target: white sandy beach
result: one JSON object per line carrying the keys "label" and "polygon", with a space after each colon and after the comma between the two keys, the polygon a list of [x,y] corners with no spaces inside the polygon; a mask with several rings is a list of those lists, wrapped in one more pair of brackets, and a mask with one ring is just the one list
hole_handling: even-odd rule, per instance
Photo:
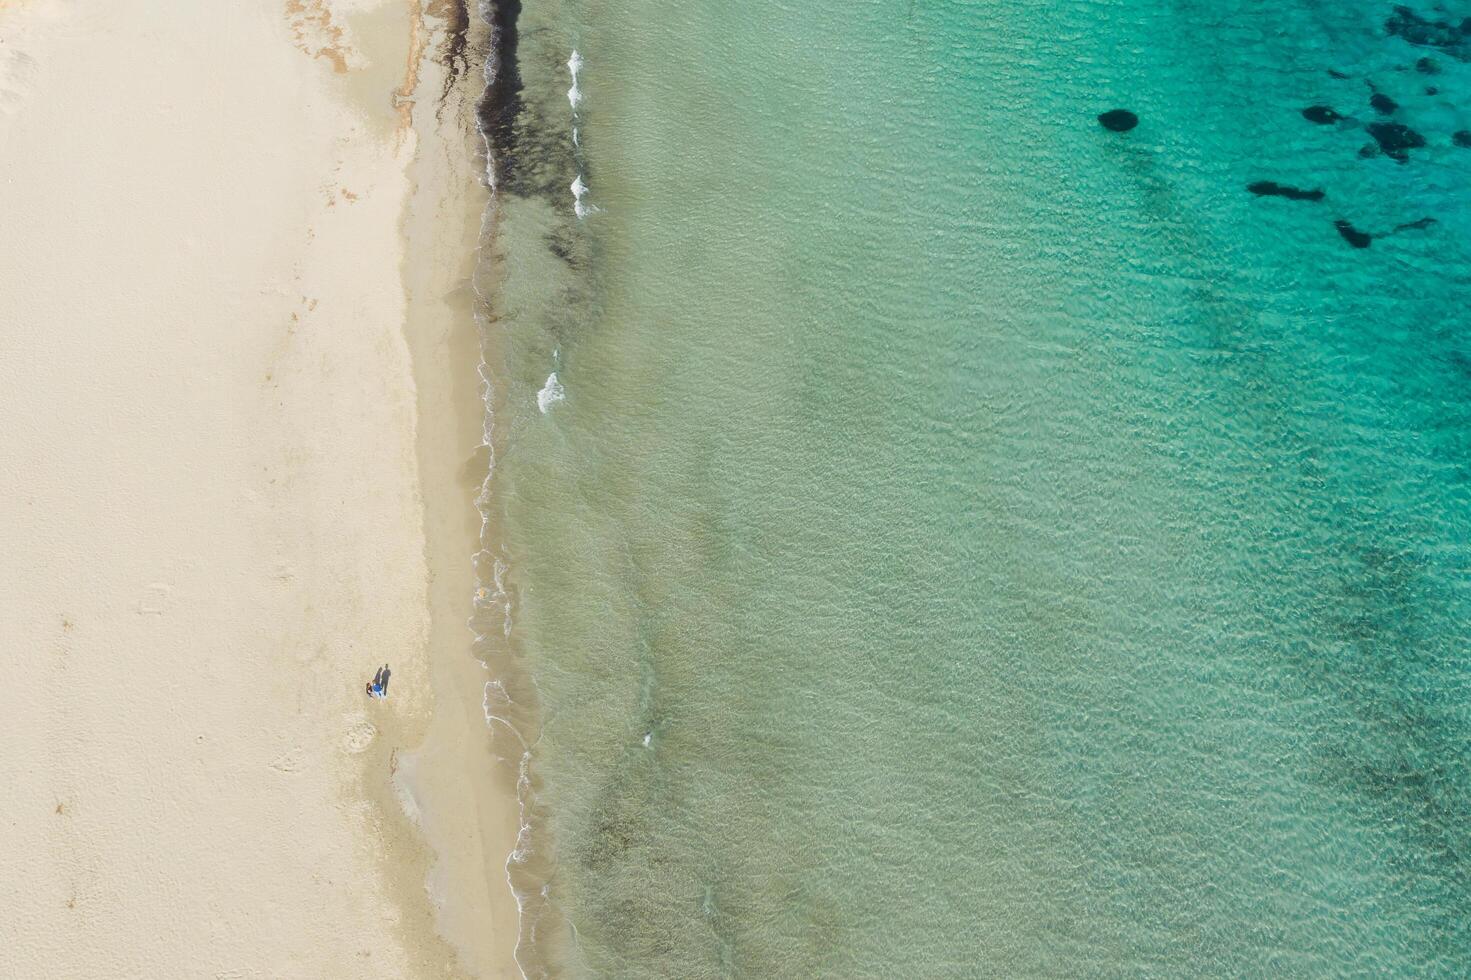
{"label": "white sandy beach", "polygon": [[[335,977],[514,976],[515,907],[502,876],[515,810],[484,750],[478,673],[466,629],[476,522],[461,473],[480,435],[466,279],[482,201],[458,106],[436,112],[444,72],[432,61],[444,22],[414,0],[181,3],[0,0],[0,214],[4,215],[0,337],[0,768],[7,796],[0,836],[0,977]],[[368,700],[364,684],[385,661],[393,667],[388,701]]]}

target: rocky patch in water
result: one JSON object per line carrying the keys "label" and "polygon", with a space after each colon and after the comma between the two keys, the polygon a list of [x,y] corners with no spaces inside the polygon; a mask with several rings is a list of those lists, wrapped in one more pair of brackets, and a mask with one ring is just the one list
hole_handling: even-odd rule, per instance
{"label": "rocky patch in water", "polygon": [[1273,196],[1296,200],[1320,201],[1326,196],[1322,189],[1303,189],[1270,181],[1260,181],[1249,184],[1247,190],[1258,196]]}
{"label": "rocky patch in water", "polygon": [[1410,230],[1420,230],[1436,224],[1437,220],[1431,216],[1427,216],[1414,221],[1400,224],[1395,227],[1391,233],[1397,233]]}
{"label": "rocky patch in water", "polygon": [[1382,115],[1391,115],[1399,108],[1398,104],[1392,98],[1382,93],[1376,92],[1371,95],[1369,102],[1372,108],[1378,113]]}
{"label": "rocky patch in water", "polygon": [[1414,130],[1400,123],[1374,122],[1367,125],[1366,129],[1386,155],[1401,163],[1408,162],[1408,150],[1422,148],[1427,144],[1424,137]]}
{"label": "rocky patch in water", "polygon": [[1114,109],[1102,113],[1097,117],[1099,122],[1104,128],[1114,132],[1126,132],[1135,128],[1138,124],[1139,120],[1137,115],[1129,110],[1121,109]]}
{"label": "rocky patch in water", "polygon": [[1390,35],[1397,36],[1416,46],[1436,48],[1461,61],[1471,61],[1471,17],[1454,23],[1444,20],[1431,20],[1421,16],[1408,6],[1395,6],[1391,17],[1386,20],[1385,27]]}
{"label": "rocky patch in water", "polygon": [[1302,116],[1309,121],[1321,125],[1325,125],[1335,123],[1345,118],[1331,107],[1324,105],[1313,105],[1301,110]]}
{"label": "rocky patch in water", "polygon": [[1335,221],[1335,227],[1343,238],[1353,247],[1357,249],[1368,248],[1372,242],[1373,236],[1356,228],[1346,220],[1340,219]]}

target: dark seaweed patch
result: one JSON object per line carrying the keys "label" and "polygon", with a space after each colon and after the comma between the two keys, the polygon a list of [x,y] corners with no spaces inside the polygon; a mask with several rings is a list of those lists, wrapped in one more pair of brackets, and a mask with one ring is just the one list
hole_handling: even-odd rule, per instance
{"label": "dark seaweed patch", "polygon": [[1426,86],[1424,89],[1424,94],[1428,96],[1434,96],[1439,93],[1439,89],[1434,86]]}
{"label": "dark seaweed patch", "polygon": [[1424,137],[1419,133],[1400,123],[1375,122],[1367,124],[1366,129],[1386,155],[1402,163],[1408,160],[1407,150],[1421,148],[1426,145]]}
{"label": "dark seaweed patch", "polygon": [[1403,223],[1395,226],[1392,233],[1397,233],[1410,230],[1420,230],[1432,226],[1438,222],[1434,217],[1426,216],[1411,222]]}
{"label": "dark seaweed patch", "polygon": [[1425,56],[1417,60],[1415,67],[1418,72],[1428,75],[1436,75],[1440,73],[1441,69],[1438,63],[1431,57]]}
{"label": "dark seaweed patch", "polygon": [[492,150],[493,166],[498,183],[510,180],[515,168],[515,122],[522,108],[522,83],[518,59],[518,22],[522,7],[520,0],[492,0],[489,6],[491,44],[489,80],[477,110],[479,125]]}
{"label": "dark seaweed patch", "polygon": [[1422,17],[1406,6],[1395,6],[1391,17],[1386,20],[1385,27],[1390,35],[1397,36],[1416,46],[1437,48],[1461,61],[1471,61],[1471,18],[1455,24],[1442,20],[1432,20]]}
{"label": "dark seaweed patch", "polygon": [[1105,128],[1114,132],[1126,132],[1136,127],[1139,121],[1138,116],[1129,110],[1121,109],[1112,109],[1101,114],[1097,117],[1100,124]]}
{"label": "dark seaweed patch", "polygon": [[1363,249],[1369,247],[1373,239],[1372,235],[1357,229],[1344,219],[1335,220],[1335,227],[1343,238],[1352,246],[1357,249]]}
{"label": "dark seaweed patch", "polygon": [[1321,125],[1331,124],[1339,121],[1344,118],[1337,111],[1326,105],[1313,105],[1301,110],[1302,116],[1309,121]]}
{"label": "dark seaweed patch", "polygon": [[612,800],[594,816],[591,831],[586,836],[580,857],[585,867],[595,871],[607,871],[630,857],[630,853],[644,848],[649,841],[649,835],[643,821],[635,815],[631,801]]}
{"label": "dark seaweed patch", "polygon": [[1322,189],[1302,189],[1269,181],[1259,181],[1248,185],[1248,190],[1252,193],[1259,196],[1275,196],[1295,200],[1304,200],[1315,201],[1322,200],[1325,195]]}
{"label": "dark seaweed patch", "polygon": [[1392,114],[1399,108],[1398,103],[1388,96],[1381,93],[1376,92],[1371,95],[1369,102],[1372,108],[1381,115],[1388,115]]}
{"label": "dark seaweed patch", "polygon": [[557,51],[548,46],[519,46],[522,0],[496,0],[483,9],[490,28],[489,80],[477,109],[479,126],[489,149],[492,180],[498,192],[521,197],[544,197],[570,213],[573,196],[567,190],[579,171],[586,182],[591,180],[585,167],[579,167],[567,130],[566,103],[559,89],[566,70]]}
{"label": "dark seaweed patch", "polygon": [[576,243],[566,225],[558,225],[547,235],[546,240],[548,248],[555,256],[571,265],[576,266],[579,260],[576,250]]}
{"label": "dark seaweed patch", "polygon": [[1452,142],[1455,146],[1463,148],[1471,148],[1471,130],[1458,130],[1452,134]]}
{"label": "dark seaweed patch", "polygon": [[469,67],[468,34],[470,23],[468,0],[436,0],[427,8],[430,14],[445,20],[445,32],[439,59],[447,70],[440,97],[440,105],[444,104],[457,81],[467,72]]}

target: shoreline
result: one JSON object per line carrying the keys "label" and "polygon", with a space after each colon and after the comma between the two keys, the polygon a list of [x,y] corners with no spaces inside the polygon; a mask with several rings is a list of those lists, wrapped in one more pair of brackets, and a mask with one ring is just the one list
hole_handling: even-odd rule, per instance
{"label": "shoreline", "polygon": [[395,802],[418,815],[415,826],[432,858],[416,887],[428,889],[434,908],[434,929],[451,944],[472,976],[519,979],[524,975],[517,961],[521,914],[507,877],[507,862],[516,846],[521,817],[516,792],[516,770],[494,754],[483,708],[484,686],[495,677],[475,654],[476,557],[481,553],[482,516],[476,502],[489,469],[476,278],[491,201],[475,118],[489,38],[486,25],[472,16],[459,29],[460,72],[447,80],[446,63],[436,60],[421,82],[422,89],[448,93],[445,100],[423,99],[413,109],[421,144],[411,168],[416,188],[404,215],[405,283],[410,299],[404,333],[411,349],[421,423],[417,447],[424,507],[425,551],[429,574],[429,666],[435,709],[421,740],[396,760],[391,791]]}
{"label": "shoreline", "polygon": [[[16,604],[2,623],[16,666],[5,704],[0,766],[13,780],[16,816],[0,835],[0,899],[15,911],[0,934],[0,973],[20,976],[205,975],[244,980],[270,976],[521,977],[514,958],[520,923],[504,866],[520,828],[513,775],[495,761],[479,705],[484,677],[469,630],[481,529],[474,472],[484,455],[473,275],[486,199],[473,127],[484,28],[460,4],[417,0],[302,0],[217,13],[127,1],[88,16],[64,0],[1,9],[0,192],[14,235],[3,276],[11,327],[0,355],[0,411],[14,422],[0,438],[0,492],[12,502],[13,554],[0,583]],[[389,700],[370,703],[361,686],[384,661],[394,670]]]}

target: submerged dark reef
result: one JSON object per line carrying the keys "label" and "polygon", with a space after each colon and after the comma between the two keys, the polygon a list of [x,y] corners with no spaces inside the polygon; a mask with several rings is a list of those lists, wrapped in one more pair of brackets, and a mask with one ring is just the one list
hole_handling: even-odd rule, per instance
{"label": "submerged dark reef", "polygon": [[1326,196],[1322,189],[1303,189],[1270,181],[1257,181],[1247,186],[1249,191],[1258,196],[1275,196],[1295,200],[1320,201]]}
{"label": "submerged dark reef", "polygon": [[515,122],[522,109],[522,83],[518,58],[518,22],[522,7],[520,0],[492,0],[487,10],[491,31],[490,66],[485,90],[477,110],[479,127],[489,144],[491,163],[498,187],[510,181],[515,170],[516,152]]}
{"label": "submerged dark reef", "polygon": [[1397,36],[1414,45],[1439,49],[1460,61],[1471,61],[1471,17],[1464,18],[1453,24],[1446,20],[1431,20],[1423,17],[1407,6],[1394,6],[1392,15],[1385,21],[1385,28],[1390,35]]}

